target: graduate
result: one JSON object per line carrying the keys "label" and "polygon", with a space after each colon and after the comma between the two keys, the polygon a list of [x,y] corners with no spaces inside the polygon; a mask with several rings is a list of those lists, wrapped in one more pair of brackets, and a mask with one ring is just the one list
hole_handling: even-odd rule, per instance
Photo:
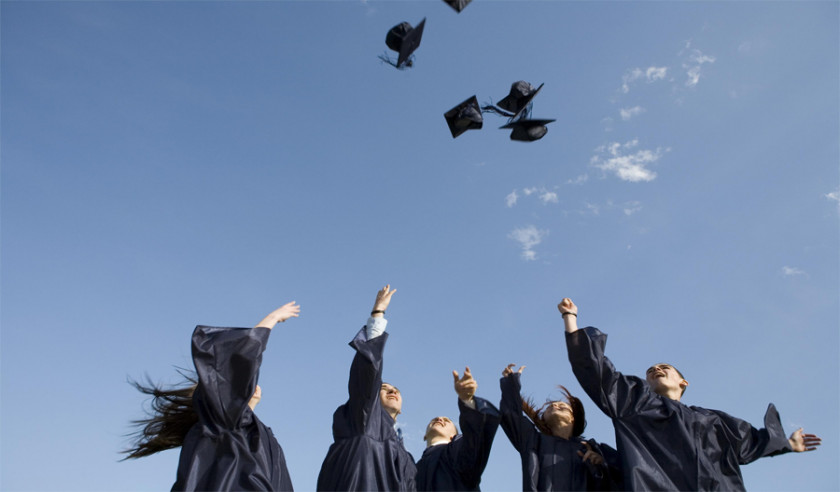
{"label": "graduate", "polygon": [[466,366],[463,377],[459,377],[458,371],[453,371],[455,392],[458,396],[459,418],[462,434],[458,434],[455,424],[447,417],[435,417],[428,424],[424,438],[427,446],[417,465],[416,486],[419,491],[478,491],[482,474],[487,464],[492,443],[500,421],[499,411],[488,401],[475,396],[477,384],[471,373],[470,368]]}
{"label": "graduate", "polygon": [[[565,400],[548,401],[538,409],[531,401],[522,399],[520,378],[525,366],[521,366],[517,372],[513,370],[514,364],[509,364],[503,371],[500,383],[502,394],[500,408],[502,417],[501,426],[512,444],[520,454],[521,458],[523,491],[585,491],[612,490],[616,481],[618,458],[614,449],[593,440],[583,440],[582,434],[586,424],[584,407],[579,399],[571,395],[565,387],[560,386],[565,395]],[[604,459],[604,455],[608,456],[610,463],[616,463],[614,468]]]}
{"label": "graduate", "polygon": [[170,390],[134,383],[140,391],[153,396],[153,416],[134,422],[142,427],[134,447],[126,451],[128,459],[147,456],[166,449],[181,447],[177,476],[172,491],[293,491],[282,449],[271,431],[253,412],[261,397],[261,388],[257,384],[262,357],[270,334],[276,324],[299,316],[300,308],[293,300],[269,314],[254,328],[228,328],[197,326],[192,334],[192,355],[197,375],[193,385]]}
{"label": "graduate", "polygon": [[657,364],[648,369],[645,379],[621,374],[604,354],[607,336],[592,326],[579,330],[577,326],[578,307],[567,297],[557,306],[565,322],[567,349],[572,368],[580,384],[600,409],[613,420],[618,450],[623,465],[625,490],[746,490],[739,467],[765,456],[772,456],[792,451],[800,452],[815,450],[821,440],[813,434],[804,434],[800,428],[787,439],[775,406],[770,403],[764,418],[764,428],[757,429],[748,423],[720,411],[684,405],[680,400],[688,384],[679,371],[670,364]]}
{"label": "graduate", "polygon": [[349,345],[357,351],[350,369],[348,389],[350,398],[334,412],[333,423],[334,442],[330,447],[320,470],[317,485],[318,491],[366,491],[414,491],[416,469],[413,457],[406,451],[395,427],[396,419],[401,412],[402,398],[398,389],[392,385],[382,382],[383,354],[388,335],[385,331],[387,323],[384,314],[396,289],[391,290],[389,284],[378,291],[371,316]]}

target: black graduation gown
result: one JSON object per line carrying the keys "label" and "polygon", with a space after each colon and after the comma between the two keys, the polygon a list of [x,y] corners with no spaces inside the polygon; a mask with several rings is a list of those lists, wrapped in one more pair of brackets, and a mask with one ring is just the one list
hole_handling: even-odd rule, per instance
{"label": "black graduation gown", "polygon": [[746,422],[720,411],[687,405],[653,393],[644,379],[620,374],[604,354],[607,336],[593,326],[566,335],[568,355],[578,381],[599,408],[613,420],[618,450],[624,471],[624,488],[628,490],[745,490],[739,465],[749,463],[761,457],[784,453],[791,450],[774,405],[770,404],[764,418],[765,429],[756,429]]}
{"label": "black graduation gown", "polygon": [[462,433],[456,436],[454,440],[448,443],[427,447],[417,465],[416,485],[418,491],[479,491],[479,484],[488,460],[492,443],[500,421],[499,411],[488,401],[474,396],[476,408],[472,409],[458,399],[458,404],[460,413],[459,422]]}
{"label": "black graduation gown", "polygon": [[[544,434],[525,416],[522,407],[520,373],[514,373],[509,376],[500,378],[502,397],[500,408],[502,417],[501,426],[510,441],[520,454],[522,469],[522,487],[524,491],[594,491],[611,489],[609,468],[605,464],[595,465],[590,462],[584,462],[578,452],[586,450],[580,437],[575,437],[569,440]],[[616,452],[607,446],[591,439],[587,441],[593,449],[603,455]]]}
{"label": "black graduation gown", "polygon": [[349,344],[357,351],[351,366],[348,388],[350,398],[334,412],[333,423],[334,442],[330,447],[320,470],[317,485],[318,491],[358,491],[365,490],[414,491],[416,469],[413,457],[406,451],[394,428],[395,421],[380,404],[380,391],[382,380],[383,354],[388,332],[367,341],[364,326]]}
{"label": "black graduation gown", "polygon": [[189,431],[182,446],[176,480],[171,490],[200,491],[229,491],[234,490],[293,491],[283,452],[269,427],[265,426],[250,409],[248,403],[255,390],[262,358],[271,330],[267,328],[225,328],[197,326],[192,337],[192,354],[199,381],[193,396],[193,404],[199,420]]}

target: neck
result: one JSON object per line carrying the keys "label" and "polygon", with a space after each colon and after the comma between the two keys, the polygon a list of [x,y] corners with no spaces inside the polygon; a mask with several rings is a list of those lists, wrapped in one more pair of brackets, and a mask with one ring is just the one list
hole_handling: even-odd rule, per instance
{"label": "neck", "polygon": [[427,442],[427,448],[430,447],[451,442],[451,440],[445,437],[441,436],[440,437],[436,437],[431,439]]}
{"label": "neck", "polygon": [[661,396],[668,398],[672,400],[679,401],[681,400],[682,392],[681,388],[677,389],[666,389],[656,392]]}
{"label": "neck", "polygon": [[552,433],[555,437],[559,437],[567,440],[572,437],[573,425],[565,423],[559,423],[550,426]]}
{"label": "neck", "polygon": [[393,420],[396,421],[399,414],[400,413],[394,410],[386,409],[386,411]]}

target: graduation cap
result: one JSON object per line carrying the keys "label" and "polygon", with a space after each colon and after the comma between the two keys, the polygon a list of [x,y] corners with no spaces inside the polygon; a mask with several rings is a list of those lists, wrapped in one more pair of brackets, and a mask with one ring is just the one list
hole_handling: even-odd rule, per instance
{"label": "graduation cap", "polygon": [[508,95],[498,102],[499,107],[513,114],[512,118],[515,118],[528,106],[544,84],[540,84],[536,89],[529,83],[525,81],[517,81],[512,84]]}
{"label": "graduation cap", "polygon": [[508,123],[499,129],[513,129],[510,136],[510,140],[529,142],[541,139],[547,132],[547,124],[557,120],[552,119],[520,119]]}
{"label": "graduation cap", "polygon": [[409,59],[413,52],[419,47],[425,24],[425,18],[416,27],[412,27],[410,23],[404,21],[390,29],[386,36],[386,44],[391,50],[395,51],[399,54],[396,64],[386,57],[379,58],[400,69],[412,66],[411,60]]}
{"label": "graduation cap", "polygon": [[459,13],[473,0],[443,0],[447,4]]}
{"label": "graduation cap", "polygon": [[479,105],[475,95],[443,114],[454,139],[468,130],[475,129],[481,129],[483,125],[483,119]]}

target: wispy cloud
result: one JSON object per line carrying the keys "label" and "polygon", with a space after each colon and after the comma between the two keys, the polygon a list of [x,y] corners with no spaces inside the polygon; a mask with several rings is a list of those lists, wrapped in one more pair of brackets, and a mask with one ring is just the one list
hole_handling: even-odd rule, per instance
{"label": "wispy cloud", "polygon": [[651,66],[646,69],[636,67],[625,72],[622,77],[622,81],[621,92],[625,93],[629,93],[631,84],[641,80],[651,83],[665,78],[667,74],[667,67],[661,67]]}
{"label": "wispy cloud", "polygon": [[838,188],[838,190],[828,193],[823,196],[828,199],[837,202],[838,208],[840,208],[840,188]]}
{"label": "wispy cloud", "polygon": [[638,145],[638,139],[634,139],[623,144],[616,142],[601,146],[595,149],[596,154],[590,160],[591,165],[606,172],[612,173],[622,180],[631,182],[650,181],[654,180],[657,174],[646,166],[656,163],[668,149],[658,148],[654,150],[642,149],[634,150]]}
{"label": "wispy cloud", "polygon": [[588,174],[583,174],[576,177],[577,178],[567,180],[567,184],[577,185],[581,185],[588,181],[589,177]]}
{"label": "wispy cloud", "polygon": [[522,249],[521,258],[527,261],[532,261],[536,259],[537,255],[533,248],[541,243],[544,237],[548,234],[548,230],[542,230],[533,225],[527,225],[527,226],[515,229],[507,236],[518,243]]}
{"label": "wispy cloud", "polygon": [[685,47],[679,54],[681,55],[687,54],[681,66],[686,70],[687,79],[685,83],[685,87],[694,88],[699,82],[703,64],[710,64],[716,62],[716,57],[708,55],[704,55],[699,49],[691,48],[691,42],[687,40]]}
{"label": "wispy cloud", "polygon": [[631,201],[624,204],[623,209],[624,214],[628,216],[632,215],[642,210],[642,204],[638,201]]}
{"label": "wispy cloud", "polygon": [[801,276],[808,275],[804,271],[800,269],[795,267],[783,266],[782,269],[782,275],[786,277],[797,276]]}
{"label": "wispy cloud", "polygon": [[539,196],[540,200],[545,204],[552,203],[558,203],[559,199],[557,193],[548,191],[543,191]]}
{"label": "wispy cloud", "polygon": [[506,205],[509,209],[510,208],[517,204],[518,199],[518,195],[514,189],[510,194],[507,195],[505,199]]}
{"label": "wispy cloud", "polygon": [[620,115],[622,120],[627,121],[631,119],[631,118],[644,112],[646,110],[640,106],[635,106],[630,108],[624,108],[620,109]]}
{"label": "wispy cloud", "polygon": [[[549,190],[544,187],[530,187],[524,188],[521,191],[526,198],[533,195],[545,204],[554,203],[559,203],[559,197],[557,193]],[[516,189],[509,194],[505,198],[507,206],[510,207],[514,206],[518,201],[519,196]]]}

